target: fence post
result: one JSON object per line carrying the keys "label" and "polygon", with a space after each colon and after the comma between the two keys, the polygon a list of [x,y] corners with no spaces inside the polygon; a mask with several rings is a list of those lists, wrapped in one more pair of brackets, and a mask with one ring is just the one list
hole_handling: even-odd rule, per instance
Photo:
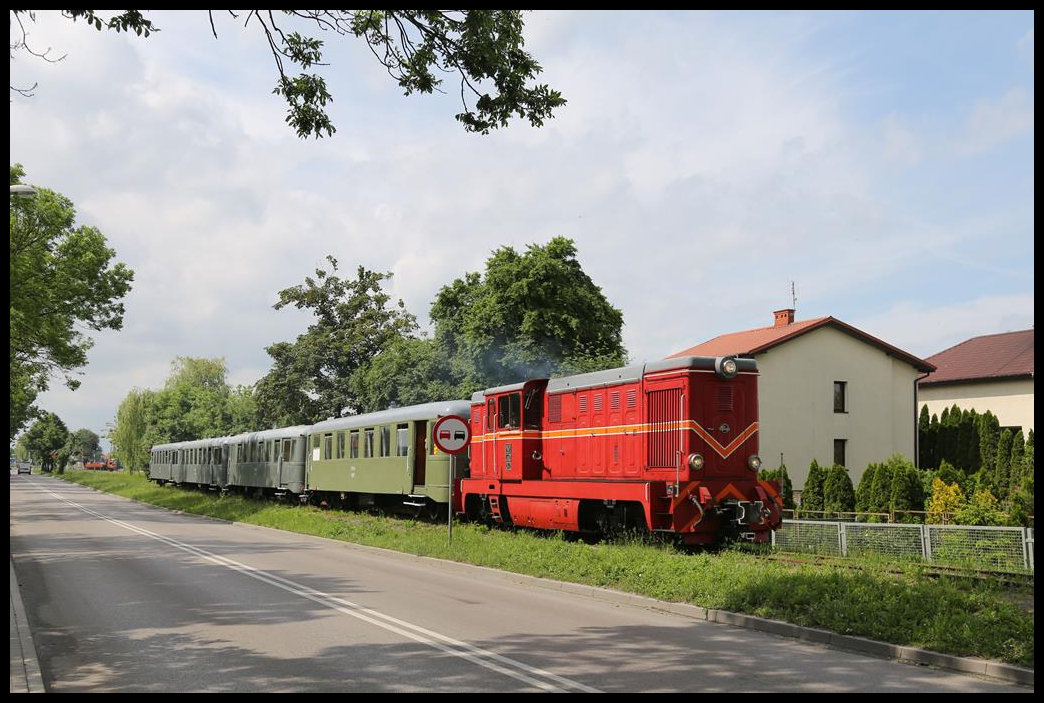
{"label": "fence post", "polygon": [[930,530],[930,526],[926,523],[921,525],[922,554],[925,561],[932,561],[932,554]]}
{"label": "fence post", "polygon": [[1032,571],[1032,553],[1029,547],[1030,537],[1029,532],[1029,528],[1023,528],[1022,533],[1023,559],[1024,566],[1028,569]]}
{"label": "fence post", "polygon": [[845,526],[845,522],[837,522],[838,529],[840,553],[842,557],[847,557],[847,543]]}

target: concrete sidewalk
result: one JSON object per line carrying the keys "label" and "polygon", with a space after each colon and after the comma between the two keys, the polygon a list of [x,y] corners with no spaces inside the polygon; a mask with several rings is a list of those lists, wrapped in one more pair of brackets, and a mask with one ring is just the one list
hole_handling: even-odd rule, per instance
{"label": "concrete sidewalk", "polygon": [[10,632],[11,680],[10,693],[45,693],[42,677],[31,632],[21,596],[12,559],[10,563]]}

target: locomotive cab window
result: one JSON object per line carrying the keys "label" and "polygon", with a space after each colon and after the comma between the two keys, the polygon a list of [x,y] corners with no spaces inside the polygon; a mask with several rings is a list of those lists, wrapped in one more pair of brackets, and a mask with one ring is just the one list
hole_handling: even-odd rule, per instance
{"label": "locomotive cab window", "polygon": [[543,402],[543,397],[539,388],[532,388],[527,391],[524,406],[524,411],[525,427],[529,429],[540,429],[542,424]]}
{"label": "locomotive cab window", "polygon": [[512,394],[500,397],[498,401],[498,427],[505,429],[516,429],[520,427],[521,421],[521,393],[512,393]]}
{"label": "locomotive cab window", "polygon": [[495,429],[495,423],[494,421],[496,417],[495,404],[495,400],[491,398],[487,402],[486,412],[487,424],[487,429]]}

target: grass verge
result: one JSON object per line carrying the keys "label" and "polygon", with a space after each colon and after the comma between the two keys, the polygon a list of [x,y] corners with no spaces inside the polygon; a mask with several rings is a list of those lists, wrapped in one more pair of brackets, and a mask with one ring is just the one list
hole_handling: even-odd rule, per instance
{"label": "grass verge", "polygon": [[346,513],[152,485],[140,474],[77,471],[64,474],[63,479],[169,509],[504,570],[529,575],[625,591],[663,600],[741,613],[959,656],[978,657],[1032,668],[1034,659],[1033,589],[976,580],[933,575],[914,565],[888,565],[876,560],[859,560],[859,569],[850,568],[855,560],[830,564],[767,560],[744,548],[692,554],[640,538],[592,545],[563,538],[561,534],[500,530],[473,524],[455,524],[451,542],[445,526],[359,513]]}

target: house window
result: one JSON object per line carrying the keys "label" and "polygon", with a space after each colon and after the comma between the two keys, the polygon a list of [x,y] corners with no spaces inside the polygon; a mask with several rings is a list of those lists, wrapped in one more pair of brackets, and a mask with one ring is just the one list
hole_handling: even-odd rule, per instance
{"label": "house window", "polygon": [[846,392],[847,382],[841,381],[834,381],[834,413],[847,413]]}
{"label": "house window", "polygon": [[834,439],[834,464],[844,467],[846,464],[846,447],[847,439]]}

